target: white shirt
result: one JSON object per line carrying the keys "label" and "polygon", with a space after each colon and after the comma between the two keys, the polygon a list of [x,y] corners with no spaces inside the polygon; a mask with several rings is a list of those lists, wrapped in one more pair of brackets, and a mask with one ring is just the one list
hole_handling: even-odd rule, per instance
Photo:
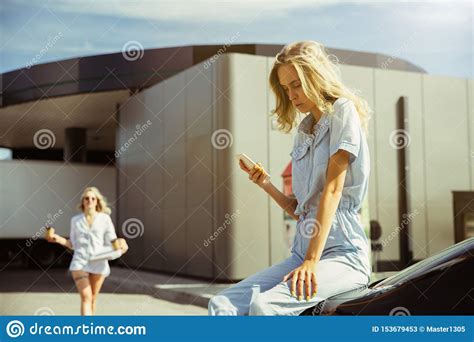
{"label": "white shirt", "polygon": [[97,254],[102,251],[104,246],[111,246],[111,241],[117,238],[113,223],[109,215],[104,213],[97,213],[92,223],[91,227],[89,227],[85,214],[81,213],[71,218],[70,238],[74,253],[69,269],[70,271],[77,270],[82,270],[90,273],[101,274],[107,276],[111,273],[107,260],[99,260],[91,261],[89,260],[92,255]]}

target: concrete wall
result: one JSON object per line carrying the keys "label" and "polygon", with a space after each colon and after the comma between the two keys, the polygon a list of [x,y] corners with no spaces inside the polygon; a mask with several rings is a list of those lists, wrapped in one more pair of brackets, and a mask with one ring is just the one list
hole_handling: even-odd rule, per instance
{"label": "concrete wall", "polygon": [[211,105],[215,95],[212,69],[207,70],[200,66],[195,66],[129,99],[121,108],[117,147],[124,146],[137,130],[137,125],[143,125],[150,119],[151,126],[141,134],[118,158],[120,205],[120,222],[135,218],[140,220],[143,226],[143,235],[128,240],[131,247],[124,260],[132,265],[152,269],[211,277],[213,273],[213,261],[212,249],[203,246],[203,241],[208,238],[213,230],[215,211],[213,207],[214,172],[212,148],[209,137],[213,124],[212,112],[216,109]]}
{"label": "concrete wall", "polygon": [[[148,119],[152,124],[125,149],[118,159],[120,223],[135,217],[143,223],[143,235],[130,240],[131,249],[125,259],[133,266],[184,274],[223,279],[241,279],[288,256],[285,238],[283,211],[266,194],[249,181],[236,162],[234,154],[245,152],[268,169],[276,186],[283,189],[281,174],[289,161],[294,133],[286,135],[274,129],[269,114],[275,105],[267,81],[273,58],[238,54],[224,54],[207,68],[199,64],[130,98],[121,108],[117,147],[123,146]],[[382,224],[384,248],[381,260],[398,260],[397,151],[388,140],[395,129],[396,102],[401,95],[408,98],[408,122],[410,133],[409,157],[412,213],[414,257],[423,258],[453,244],[452,190],[473,190],[473,144],[472,81],[407,72],[342,65],[342,78],[347,85],[360,91],[375,111],[368,138],[371,155],[370,186],[363,217],[367,229],[369,219],[378,220]],[[217,139],[232,140],[226,148],[217,148],[213,142],[213,134],[219,134]]]}
{"label": "concrete wall", "polygon": [[[112,167],[72,164],[66,164],[61,162],[43,161],[24,161],[13,160],[0,162],[0,194],[0,238],[23,238],[27,239],[35,235],[47,223],[55,227],[58,234],[69,237],[70,227],[70,218],[80,212],[76,208],[85,187],[90,186],[96,186],[111,203],[112,211],[112,221],[116,223],[115,209],[116,191],[116,169]],[[116,229],[118,234],[120,229]]]}
{"label": "concrete wall", "polygon": [[398,211],[398,185],[397,150],[390,138],[396,128],[396,104],[400,96],[407,96],[409,101],[408,122],[410,140],[408,161],[412,165],[409,174],[411,189],[410,198],[413,210],[417,209],[420,214],[416,215],[412,223],[412,234],[419,244],[412,244],[415,248],[414,255],[420,258],[426,257],[426,253],[421,255],[418,245],[425,247],[426,243],[424,215],[424,208],[419,207],[418,202],[423,201],[423,169],[415,162],[423,159],[421,130],[422,132],[421,103],[421,74],[408,72],[396,72],[389,70],[374,69],[372,73],[373,86],[371,96],[373,100],[372,105],[375,113],[371,125],[371,137],[369,142],[371,155],[370,204],[371,219],[379,220],[383,230],[381,241],[383,245],[382,260],[399,260],[399,236],[397,228],[399,224]]}
{"label": "concrete wall", "polygon": [[[425,179],[427,226],[428,254],[431,254],[449,245],[454,243],[452,197],[451,190],[473,190],[473,185],[471,181],[472,167],[472,161],[471,154],[474,149],[470,137],[474,132],[468,130],[474,119],[472,108],[468,112],[468,102],[472,101],[472,91],[468,96],[468,81],[451,77],[432,76],[423,78],[422,86],[424,105],[423,116],[425,131],[425,138],[424,136],[426,168]],[[467,100],[470,95],[471,100]]]}
{"label": "concrete wall", "polygon": [[399,256],[398,246],[399,240],[398,229],[399,225],[397,188],[398,184],[396,150],[390,142],[390,137],[396,128],[395,123],[395,105],[400,96],[408,97],[409,157],[410,168],[409,177],[412,223],[412,237],[411,242],[415,259],[421,259],[434,254],[454,243],[452,197],[451,190],[473,190],[470,151],[474,151],[472,139],[472,123],[473,119],[472,106],[468,108],[468,101],[472,101],[472,93],[467,92],[469,81],[455,78],[377,69],[374,73],[374,108],[373,137],[370,141],[372,162],[372,172],[370,198],[371,219],[376,219],[381,223],[383,230],[382,240],[385,245],[381,260],[397,260]]}

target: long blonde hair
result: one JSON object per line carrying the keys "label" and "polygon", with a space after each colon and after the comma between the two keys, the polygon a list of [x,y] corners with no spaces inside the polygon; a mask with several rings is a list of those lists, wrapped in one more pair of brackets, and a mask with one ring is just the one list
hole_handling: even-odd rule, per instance
{"label": "long blonde hair", "polygon": [[111,210],[108,206],[108,204],[106,199],[100,192],[97,187],[87,187],[83,192],[81,198],[78,208],[79,209],[83,212],[84,212],[84,205],[83,203],[85,195],[86,197],[87,192],[93,192],[97,198],[96,209],[97,212],[102,212],[110,215],[111,214]]}
{"label": "long blonde hair", "polygon": [[358,112],[363,130],[367,135],[368,131],[368,122],[370,118],[371,110],[366,100],[358,96],[341,82],[340,70],[336,62],[331,61],[327,52],[322,44],[315,41],[302,41],[286,45],[276,56],[269,78],[270,85],[276,97],[276,108],[272,111],[271,115],[277,115],[277,121],[279,125],[279,129],[288,133],[296,124],[295,120],[297,113],[296,109],[288,98],[285,91],[280,84],[277,72],[279,67],[284,64],[293,65],[300,79],[303,91],[310,101],[314,102],[320,111],[329,113],[333,111],[333,103],[337,98],[342,97],[352,100]]}

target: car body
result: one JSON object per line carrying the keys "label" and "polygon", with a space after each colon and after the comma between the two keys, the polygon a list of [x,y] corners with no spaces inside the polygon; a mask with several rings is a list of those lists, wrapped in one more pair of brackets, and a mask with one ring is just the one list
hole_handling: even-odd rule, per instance
{"label": "car body", "polygon": [[474,315],[474,237],[458,243],[387,278],[372,283],[367,287],[360,288],[342,293],[331,297],[304,311],[301,315]]}

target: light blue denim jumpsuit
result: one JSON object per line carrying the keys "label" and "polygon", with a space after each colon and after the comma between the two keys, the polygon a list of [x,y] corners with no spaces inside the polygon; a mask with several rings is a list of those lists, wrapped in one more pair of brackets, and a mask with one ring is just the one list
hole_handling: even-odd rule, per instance
{"label": "light blue denim jumpsuit", "polygon": [[[357,213],[367,192],[370,169],[369,151],[365,135],[362,129],[357,111],[352,101],[341,97],[335,101],[332,113],[323,113],[317,124],[312,114],[308,114],[300,123],[291,155],[292,159],[292,188],[298,203],[295,212],[299,217],[290,257],[279,263],[249,277],[215,295],[209,302],[208,309],[210,315],[298,315],[306,309],[331,296],[368,284],[371,272],[368,241]],[[316,278],[318,286],[316,295],[307,302],[304,298],[299,300],[290,294],[291,279],[284,282],[283,277],[302,264],[309,242],[313,235],[313,229],[320,199],[326,180],[326,172],[330,156],[342,149],[350,152],[350,163],[347,171],[341,198],[321,258],[317,265]]]}

